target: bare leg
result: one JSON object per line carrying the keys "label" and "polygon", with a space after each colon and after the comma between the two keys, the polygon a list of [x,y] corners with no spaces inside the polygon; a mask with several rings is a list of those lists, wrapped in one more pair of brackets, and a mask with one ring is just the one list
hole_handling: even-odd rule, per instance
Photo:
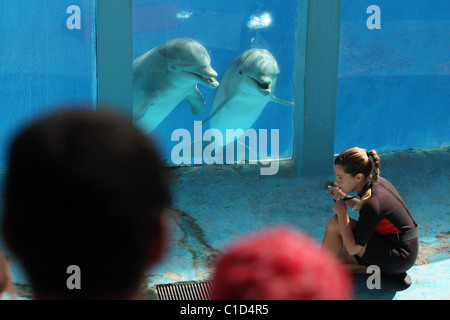
{"label": "bare leg", "polygon": [[[359,264],[358,263],[355,257],[349,254],[346,249],[343,245],[343,241],[341,237],[340,232],[337,216],[333,216],[327,224],[325,233],[322,244],[322,250],[325,248],[330,252],[341,258],[348,266],[350,270],[354,273],[366,273],[367,267]],[[352,228],[355,228],[357,221],[353,219],[350,219]],[[358,254],[362,255],[365,249],[364,247]]]}
{"label": "bare leg", "polygon": [[322,243],[322,249],[326,248],[328,251],[333,253],[338,256],[339,256],[341,251],[343,247],[343,242],[341,237],[340,234],[337,216],[335,214],[328,222],[326,226],[325,234]]}

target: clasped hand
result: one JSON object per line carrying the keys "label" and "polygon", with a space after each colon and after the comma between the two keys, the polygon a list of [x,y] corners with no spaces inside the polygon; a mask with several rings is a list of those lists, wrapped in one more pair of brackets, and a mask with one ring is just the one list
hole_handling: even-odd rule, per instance
{"label": "clasped hand", "polygon": [[328,187],[330,195],[332,195],[335,201],[332,207],[333,211],[337,214],[339,215],[343,214],[347,214],[347,207],[345,203],[342,198],[346,196],[344,192],[343,193],[339,187],[329,186]]}

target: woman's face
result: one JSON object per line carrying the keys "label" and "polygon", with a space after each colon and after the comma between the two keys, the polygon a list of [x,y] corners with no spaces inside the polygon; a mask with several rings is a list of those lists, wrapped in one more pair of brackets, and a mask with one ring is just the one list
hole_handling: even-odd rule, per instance
{"label": "woman's face", "polygon": [[340,187],[341,189],[344,193],[348,193],[354,190],[359,184],[361,179],[359,178],[360,174],[353,176],[350,174],[345,172],[343,167],[339,165],[334,165],[334,169],[336,176],[334,182],[335,186]]}

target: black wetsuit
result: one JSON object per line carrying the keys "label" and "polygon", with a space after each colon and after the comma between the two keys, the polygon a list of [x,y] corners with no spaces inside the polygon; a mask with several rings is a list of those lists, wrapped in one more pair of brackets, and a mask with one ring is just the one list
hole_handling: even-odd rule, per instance
{"label": "black wetsuit", "polygon": [[418,253],[418,237],[415,236],[411,239],[404,241],[402,235],[406,236],[412,232],[417,226],[414,220],[395,187],[386,179],[379,177],[378,181],[372,186],[372,195],[360,210],[360,217],[354,230],[355,240],[357,244],[363,246],[367,245],[364,255],[360,257],[356,255],[355,256],[359,264],[368,266],[375,265],[379,267],[381,271],[390,274],[402,274],[412,267],[416,260]]}

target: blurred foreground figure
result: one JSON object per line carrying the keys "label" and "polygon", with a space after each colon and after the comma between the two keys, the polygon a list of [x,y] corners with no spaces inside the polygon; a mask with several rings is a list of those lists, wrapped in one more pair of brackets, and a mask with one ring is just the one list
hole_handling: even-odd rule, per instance
{"label": "blurred foreground figure", "polygon": [[352,299],[352,284],[350,276],[344,266],[333,256],[325,251],[321,252],[320,247],[316,242],[306,235],[289,227],[271,227],[235,241],[225,252],[219,260],[214,278],[214,290],[211,298],[221,300],[294,300]]}
{"label": "blurred foreground figure", "polygon": [[12,275],[11,275],[9,263],[6,257],[3,253],[1,249],[0,250],[0,300],[9,300],[16,299],[16,291],[13,284],[12,279]]}
{"label": "blurred foreground figure", "polygon": [[30,125],[17,136],[11,147],[6,180],[4,216],[2,227],[7,244],[27,274],[36,299],[126,299],[139,298],[138,293],[144,271],[159,260],[165,244],[164,212],[170,200],[169,192],[156,148],[151,141],[134,126],[132,121],[115,114],[90,110],[84,108],[57,112]]}

